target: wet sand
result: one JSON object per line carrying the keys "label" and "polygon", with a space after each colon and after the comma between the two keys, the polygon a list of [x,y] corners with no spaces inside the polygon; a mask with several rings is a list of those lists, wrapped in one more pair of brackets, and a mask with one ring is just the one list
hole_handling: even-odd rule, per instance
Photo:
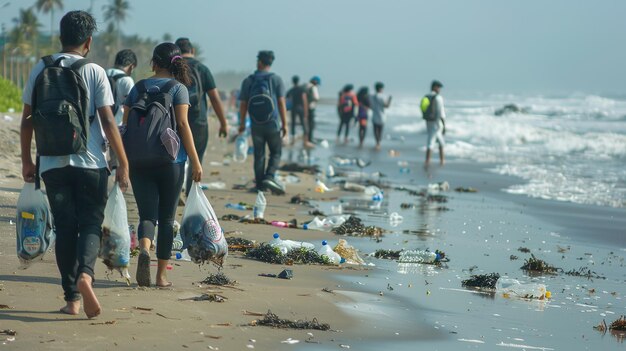
{"label": "wet sand", "polygon": [[[26,270],[19,270],[15,252],[15,228],[10,224],[21,185],[19,177],[19,158],[1,159],[0,188],[0,302],[11,309],[0,309],[0,330],[11,329],[18,333],[11,342],[2,334],[0,341],[9,349],[159,349],[204,349],[239,350],[251,345],[260,350],[288,349],[331,350],[347,346],[359,350],[378,350],[392,345],[396,350],[433,349],[443,350],[520,348],[553,350],[578,349],[621,349],[618,339],[591,329],[605,317],[608,322],[626,313],[624,259],[626,255],[626,240],[619,230],[620,220],[610,220],[618,210],[581,206],[576,213],[570,205],[515,196],[499,191],[514,180],[487,172],[483,166],[465,164],[453,160],[444,168],[433,167],[427,175],[418,164],[411,167],[416,189],[430,182],[448,181],[451,186],[477,187],[479,194],[445,192],[447,204],[428,203],[401,191],[388,190],[382,210],[360,214],[367,224],[377,224],[391,230],[380,243],[367,239],[348,238],[348,242],[367,254],[377,249],[424,248],[444,250],[451,259],[446,268],[427,265],[400,265],[393,261],[366,258],[377,267],[281,266],[252,261],[232,252],[226,260],[224,274],[238,282],[234,288],[219,288],[196,284],[218,269],[175,260],[168,274],[175,287],[170,289],[140,288],[126,285],[116,272],[107,277],[104,265],[98,262],[95,285],[104,313],[93,321],[81,316],[66,316],[55,312],[64,304],[53,252]],[[589,279],[562,275],[539,277],[555,295],[551,301],[524,301],[477,293],[461,288],[461,280],[472,274],[495,272],[524,280],[529,279],[519,268],[529,256],[516,250],[527,246],[533,254],[565,270],[586,266],[607,279]],[[314,176],[297,173],[302,183],[288,185],[288,196],[268,196],[267,219],[309,221],[309,207],[289,204],[290,196],[300,193],[320,202],[322,210],[352,194],[336,191],[323,194],[314,193]],[[221,162],[232,146],[215,141],[206,154],[204,182],[224,181],[227,189],[251,179],[251,160],[218,167],[210,162]],[[327,233],[221,221],[224,231],[241,231],[241,236],[261,242],[268,241],[276,230],[284,237],[316,243],[329,238],[333,244],[339,238]],[[330,324],[333,331],[283,330],[247,325],[256,318],[244,312],[266,313],[268,309],[283,318],[317,320]],[[219,215],[249,213],[224,208],[226,202],[254,202],[255,195],[242,190],[208,190],[206,194]],[[179,300],[214,292],[229,299],[224,303]],[[259,273],[278,273],[285,268],[294,270],[294,280],[259,277]],[[329,154],[346,152],[347,146],[315,151],[325,165]],[[391,227],[386,218],[390,212],[399,212],[405,219],[398,227]],[[137,220],[131,193],[128,198],[131,223]],[[402,202],[416,204],[414,209],[401,209]],[[289,338],[301,341],[295,345],[280,342]],[[595,240],[587,240],[592,229],[598,233]],[[7,138],[17,138],[7,125]],[[130,271],[133,278],[136,260],[132,259]],[[575,214],[588,211],[591,218]],[[321,288],[330,288],[334,293],[323,292]],[[299,155],[298,147],[290,151]],[[377,170],[372,166],[366,172]]]}

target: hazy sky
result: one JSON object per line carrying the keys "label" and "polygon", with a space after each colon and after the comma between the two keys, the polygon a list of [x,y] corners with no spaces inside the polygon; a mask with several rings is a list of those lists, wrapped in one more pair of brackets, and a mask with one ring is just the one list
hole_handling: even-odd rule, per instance
{"label": "hazy sky", "polygon": [[[423,94],[433,77],[441,80],[449,92],[485,91],[490,92],[585,92],[626,93],[626,0],[523,0],[450,0],[446,1],[396,0],[176,0],[131,0],[132,11],[130,17],[123,25],[124,32],[160,39],[166,31],[174,37],[187,36],[202,48],[204,60],[213,71],[228,70],[253,70],[258,49],[272,49],[277,54],[274,69],[287,81],[294,72],[307,79],[316,73],[322,77],[324,95],[332,95],[345,83],[372,85],[375,80],[384,80],[390,92]],[[101,8],[109,0],[64,0],[65,10],[89,8],[93,1],[94,14],[99,22],[103,21]],[[33,4],[35,0],[11,0],[9,6],[0,9],[0,21],[9,27],[19,8]],[[41,17],[44,28],[49,28],[49,17]],[[0,0],[0,7],[8,1]]]}

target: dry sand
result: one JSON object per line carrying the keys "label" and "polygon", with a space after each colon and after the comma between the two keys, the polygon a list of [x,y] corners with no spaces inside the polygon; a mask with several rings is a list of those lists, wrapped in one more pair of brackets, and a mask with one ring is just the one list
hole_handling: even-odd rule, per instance
{"label": "dry sand", "polygon": [[[334,289],[335,283],[328,276],[339,273],[351,274],[356,270],[314,265],[280,266],[247,259],[238,253],[231,253],[226,260],[223,272],[238,283],[233,287],[227,288],[197,284],[218,269],[211,265],[198,266],[193,263],[173,260],[168,276],[174,285],[172,289],[138,288],[134,280],[136,258],[131,259],[132,285],[127,286],[117,272],[108,272],[99,258],[97,265],[95,289],[103,309],[102,315],[92,320],[86,319],[83,313],[78,316],[63,315],[57,312],[64,303],[53,252],[48,252],[43,261],[32,264],[27,270],[20,270],[15,251],[15,206],[22,185],[18,144],[19,119],[17,115],[12,122],[3,122],[0,134],[0,263],[0,303],[10,308],[0,310],[0,330],[10,329],[17,332],[14,341],[3,342],[2,348],[29,350],[40,348],[69,350],[203,349],[218,348],[222,350],[244,349],[248,345],[267,350],[292,347],[280,342],[289,338],[305,341],[339,344],[351,339],[348,331],[354,322],[333,304],[347,299],[338,294],[323,292],[323,288]],[[235,184],[245,183],[252,178],[251,156],[244,164],[232,163],[228,166],[210,166],[211,161],[221,163],[231,147],[223,143],[211,143],[204,165],[204,182],[224,181],[229,189]],[[300,222],[311,218],[306,207],[289,203],[291,195],[302,193],[317,199],[330,197],[313,191],[314,181],[311,175],[298,174],[303,182],[289,186],[287,196],[268,196],[267,219],[288,220],[295,218]],[[260,242],[268,241],[276,230],[283,237],[318,242],[329,236],[322,232],[277,228],[267,225],[221,221],[225,232],[240,231],[240,236]],[[248,325],[258,317],[245,312],[266,313],[269,309],[282,318],[311,320],[316,317],[320,322],[329,323],[333,331],[287,330]],[[256,195],[243,190],[209,190],[206,194],[219,216],[229,213],[241,215],[246,213],[224,208],[227,202],[254,202]],[[227,298],[224,303],[185,300],[206,293],[216,293]],[[293,269],[295,279],[287,280],[257,276],[260,273],[279,273],[284,268]],[[127,194],[130,223],[136,223],[136,206],[130,190]],[[183,207],[179,207],[177,218],[180,222]],[[152,267],[153,280],[156,267]]]}

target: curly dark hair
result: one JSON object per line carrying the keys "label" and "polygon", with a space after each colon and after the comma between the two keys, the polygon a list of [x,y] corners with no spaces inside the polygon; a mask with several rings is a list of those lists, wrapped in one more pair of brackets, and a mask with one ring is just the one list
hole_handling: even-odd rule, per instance
{"label": "curly dark hair", "polygon": [[125,67],[131,65],[137,65],[137,58],[135,54],[132,50],[128,49],[125,49],[120,51],[116,54],[115,61],[115,66],[120,67]]}
{"label": "curly dark hair", "polygon": [[187,86],[192,85],[192,80],[190,74],[190,69],[185,59],[181,55],[181,50],[175,43],[165,42],[156,46],[153,52],[152,62],[158,67],[166,69],[181,83]]}
{"label": "curly dark hair", "polygon": [[70,11],[62,17],[60,24],[60,41],[64,47],[76,47],[85,43],[89,37],[91,37],[96,30],[97,32],[97,25],[95,20],[92,15],[84,11]]}

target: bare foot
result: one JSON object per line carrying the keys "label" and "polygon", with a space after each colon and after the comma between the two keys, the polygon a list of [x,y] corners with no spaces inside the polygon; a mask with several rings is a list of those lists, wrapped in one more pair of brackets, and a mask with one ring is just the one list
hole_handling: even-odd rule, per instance
{"label": "bare foot", "polygon": [[61,308],[60,307],[60,312],[65,314],[72,315],[78,315],[80,311],[80,301],[78,300],[76,301],[67,301],[65,306]]}
{"label": "bare foot", "polygon": [[316,145],[312,143],[307,141],[303,145],[304,148],[310,149],[315,148]]}
{"label": "bare foot", "polygon": [[159,288],[166,288],[174,286],[172,285],[174,284],[170,282],[165,279],[166,278],[161,279],[157,278],[157,281],[156,286]]}
{"label": "bare foot", "polygon": [[381,149],[381,145],[379,144],[378,144],[375,146],[375,150],[378,151],[382,150]]}
{"label": "bare foot", "polygon": [[84,310],[88,318],[93,318],[97,316],[101,313],[101,308],[98,300],[93,290],[92,285],[92,278],[88,275],[82,272],[77,282],[78,291],[82,294]]}

